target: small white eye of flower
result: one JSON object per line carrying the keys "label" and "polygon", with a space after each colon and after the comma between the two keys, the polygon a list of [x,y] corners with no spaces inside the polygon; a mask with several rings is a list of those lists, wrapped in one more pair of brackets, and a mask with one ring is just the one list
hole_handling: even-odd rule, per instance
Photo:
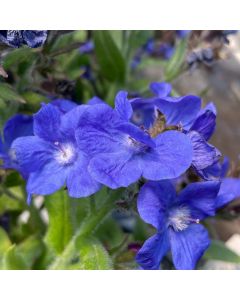
{"label": "small white eye of flower", "polygon": [[168,221],[168,226],[170,226],[176,231],[182,231],[186,229],[192,223],[199,223],[200,221],[199,219],[195,219],[191,218],[191,213],[189,208],[185,206],[178,206],[180,207],[176,207],[171,210]]}
{"label": "small white eye of flower", "polygon": [[60,142],[55,142],[54,145],[57,146],[57,149],[55,153],[55,158],[59,163],[64,165],[69,164],[71,164],[74,160],[76,156],[76,151],[73,145],[69,143],[64,144],[58,143]]}

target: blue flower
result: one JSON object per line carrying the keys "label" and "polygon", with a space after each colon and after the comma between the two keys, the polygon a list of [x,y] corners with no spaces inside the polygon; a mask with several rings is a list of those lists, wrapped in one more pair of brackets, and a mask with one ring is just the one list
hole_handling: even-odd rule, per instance
{"label": "blue flower", "polygon": [[176,177],[182,173],[190,166],[192,159],[192,147],[190,142],[186,135],[176,131],[170,131],[159,135],[155,138],[151,138],[150,134],[130,122],[132,112],[132,107],[127,98],[127,93],[122,91],[117,94],[115,101],[115,110],[106,104],[90,105],[81,118],[76,134],[77,140],[88,150],[88,154],[91,158],[88,168],[90,173],[95,180],[112,188],[125,187],[136,181],[142,176],[147,179],[158,180],[172,178]]}
{"label": "blue flower", "polygon": [[210,244],[207,230],[199,222],[209,216],[214,216],[216,208],[216,199],[220,186],[220,182],[213,181],[193,183],[189,185],[178,194],[170,181],[165,180],[158,182],[148,182],[141,188],[137,203],[138,211],[142,219],[153,226],[157,229],[157,233],[148,239],[138,253],[136,259],[140,266],[144,269],[159,269],[161,261],[168,251],[171,250],[173,262],[176,269],[194,269],[196,264]]}
{"label": "blue flower", "polygon": [[79,50],[81,54],[85,54],[90,53],[94,50],[94,45],[93,41],[90,40],[86,42],[79,47]]}
{"label": "blue flower", "polygon": [[[61,98],[59,99],[55,99],[51,101],[51,104],[55,106],[59,109],[60,112],[64,114],[77,107],[77,104],[75,102],[65,99],[61,99]],[[44,103],[43,105],[45,105]]]}
{"label": "blue flower", "polygon": [[[218,162],[220,154],[219,150],[207,142],[214,132],[216,124],[216,110],[213,104],[209,104],[205,109],[201,109],[201,100],[198,96],[191,95],[175,98],[169,96],[172,87],[166,83],[159,83],[155,82],[150,85],[150,89],[156,96],[149,99],[136,99],[130,100],[134,111],[132,117],[132,122],[138,125],[144,126],[148,131],[156,133],[159,129],[159,133],[165,130],[170,129],[180,130],[186,134],[191,141],[193,148],[193,157],[192,166],[199,176],[207,180],[213,179],[211,174],[211,167],[215,165]],[[159,126],[159,121],[161,117],[162,126]]]}
{"label": "blue flower", "polygon": [[157,54],[164,58],[165,60],[169,60],[171,58],[175,51],[175,47],[168,43],[162,43],[159,48],[157,52]]}
{"label": "blue flower", "polygon": [[226,177],[228,172],[230,163],[228,157],[225,157],[222,163],[218,163],[216,167],[216,169],[220,175],[221,179],[221,186],[218,194],[216,206],[217,208],[221,208],[226,205],[231,201],[235,200],[235,199],[240,197],[240,178],[228,177]]}
{"label": "blue flower", "polygon": [[15,169],[21,172],[24,177],[26,175],[24,171],[20,169],[20,167],[17,162],[14,154],[11,149],[11,146],[13,142],[16,138],[25,136],[29,136],[33,135],[33,120],[32,116],[25,115],[21,114],[17,114],[8,120],[5,125],[3,131],[3,138],[2,140],[0,136],[0,158],[3,162],[2,168],[13,169]]}
{"label": "blue flower", "polygon": [[100,184],[95,181],[87,171],[89,156],[85,148],[81,145],[81,141],[77,140],[75,136],[75,131],[82,116],[87,106],[85,105],[80,105],[66,113],[62,114],[57,107],[51,104],[47,104],[42,107],[38,113],[34,115],[34,136],[17,138],[13,143],[12,149],[21,168],[30,173],[27,183],[27,190],[29,195],[34,194],[46,195],[54,192],[61,188],[66,183],[69,195],[72,197],[84,197],[94,193],[100,188]]}
{"label": "blue flower", "polygon": [[18,48],[24,45],[26,45],[31,48],[35,48],[40,47],[44,44],[47,38],[47,31],[27,30],[1,30],[0,33],[0,41],[1,41],[10,46],[16,48]]}

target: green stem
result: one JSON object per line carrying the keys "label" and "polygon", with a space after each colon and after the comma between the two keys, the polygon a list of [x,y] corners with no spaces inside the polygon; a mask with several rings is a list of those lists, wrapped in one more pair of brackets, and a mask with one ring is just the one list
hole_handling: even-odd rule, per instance
{"label": "green stem", "polygon": [[114,206],[115,201],[121,196],[123,189],[119,189],[117,190],[111,191],[110,195],[109,197],[101,208],[95,214],[88,217],[86,221],[80,227],[70,241],[60,256],[56,257],[55,261],[50,265],[49,269],[54,270],[59,269],[63,269],[66,267],[66,263],[70,261],[72,256],[75,251],[75,244],[76,240],[80,237],[86,237],[92,233],[97,227],[99,223],[101,223],[104,218],[110,213]]}

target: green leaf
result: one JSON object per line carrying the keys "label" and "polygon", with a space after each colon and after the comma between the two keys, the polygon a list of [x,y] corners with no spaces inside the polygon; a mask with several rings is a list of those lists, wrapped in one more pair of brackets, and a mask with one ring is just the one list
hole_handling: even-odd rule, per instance
{"label": "green leaf", "polygon": [[[112,191],[108,194],[106,199],[102,199],[102,206],[93,214],[87,215],[84,221],[78,229],[68,244],[65,248],[61,255],[57,256],[49,267],[51,269],[65,269],[73,261],[75,261],[74,256],[79,255],[80,247],[80,243],[84,248],[84,242],[80,242],[90,238],[99,225],[110,213],[114,206],[114,202],[121,197],[122,193],[123,193],[123,189],[119,189]],[[103,190],[103,195],[105,192]]]}
{"label": "green leaf", "polygon": [[224,243],[218,240],[212,240],[211,243],[210,247],[209,247],[204,256],[205,259],[212,260],[216,260],[228,262],[233,263],[240,263],[240,256],[238,255],[227,247],[226,246]]}
{"label": "green leaf", "polygon": [[29,237],[17,246],[16,245],[16,250],[17,254],[21,256],[24,261],[25,265],[26,265],[27,269],[31,269],[34,264],[38,258],[39,258],[42,253],[44,249],[44,245],[40,238],[39,237],[35,235],[36,236],[31,236]]}
{"label": "green leaf", "polygon": [[97,239],[89,238],[83,238],[79,237],[76,241],[75,247],[76,251],[68,262],[68,265],[63,269],[68,269],[89,270],[107,270],[112,269],[112,262],[110,256],[102,245]]}
{"label": "green leaf", "polygon": [[22,256],[18,253],[15,244],[8,249],[3,258],[2,264],[2,268],[5,270],[26,270],[28,269],[26,264]]}
{"label": "green leaf", "polygon": [[54,42],[53,44],[48,47],[44,47],[50,49],[45,49],[49,53],[54,55],[62,52],[64,49],[68,49],[68,47],[72,45],[76,45],[75,49],[76,47],[77,49],[80,45],[80,43],[84,42],[86,39],[86,31],[83,30],[79,31],[73,31],[68,33],[64,33],[60,34]]}
{"label": "green leaf", "polygon": [[111,82],[116,82],[123,83],[125,80],[125,73],[126,71],[125,62],[121,53],[108,31],[103,31],[99,30],[94,32],[94,39],[96,56],[99,63],[102,74]]}
{"label": "green leaf", "polygon": [[47,209],[49,216],[49,221],[48,230],[45,239],[46,244],[49,248],[55,255],[60,254],[68,243],[72,236],[73,232],[73,226],[72,222],[70,200],[65,190],[61,190],[51,195],[46,197],[45,201],[45,205]]}
{"label": "green leaf", "polygon": [[11,242],[6,232],[0,227],[0,259],[9,248],[11,246]]}
{"label": "green leaf", "polygon": [[23,62],[27,62],[31,60],[36,57],[37,57],[37,54],[35,49],[33,49],[26,47],[21,47],[23,48],[16,49],[9,52],[4,58],[3,63],[3,67],[7,69],[8,69],[13,66],[14,67],[19,64]]}
{"label": "green leaf", "polygon": [[12,101],[21,103],[25,103],[25,101],[17,92],[13,90],[11,86],[5,83],[0,83],[0,99],[4,100],[5,101]]}
{"label": "green leaf", "polygon": [[23,208],[24,207],[22,201],[21,203],[18,199],[14,199],[4,194],[0,196],[0,215],[7,211],[21,211]]}
{"label": "green leaf", "polygon": [[170,81],[174,79],[181,71],[181,69],[183,65],[185,57],[187,45],[187,39],[182,39],[177,46],[173,56],[172,57],[169,61],[166,67],[165,72],[165,79],[166,81]]}

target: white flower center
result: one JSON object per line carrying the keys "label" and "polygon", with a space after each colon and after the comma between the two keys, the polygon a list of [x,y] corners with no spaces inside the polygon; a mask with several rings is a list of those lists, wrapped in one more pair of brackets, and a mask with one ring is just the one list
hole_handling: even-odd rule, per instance
{"label": "white flower center", "polygon": [[55,142],[54,145],[57,146],[57,150],[55,153],[55,158],[59,163],[64,165],[72,163],[76,155],[76,152],[74,147],[73,144],[69,143],[63,144],[58,143],[60,142]]}
{"label": "white flower center", "polygon": [[184,206],[180,207],[177,207],[172,209],[170,213],[168,221],[169,223],[168,225],[172,227],[175,231],[181,231],[186,230],[190,223],[199,223],[200,221],[199,219],[195,219],[191,218],[191,214],[189,208]]}

